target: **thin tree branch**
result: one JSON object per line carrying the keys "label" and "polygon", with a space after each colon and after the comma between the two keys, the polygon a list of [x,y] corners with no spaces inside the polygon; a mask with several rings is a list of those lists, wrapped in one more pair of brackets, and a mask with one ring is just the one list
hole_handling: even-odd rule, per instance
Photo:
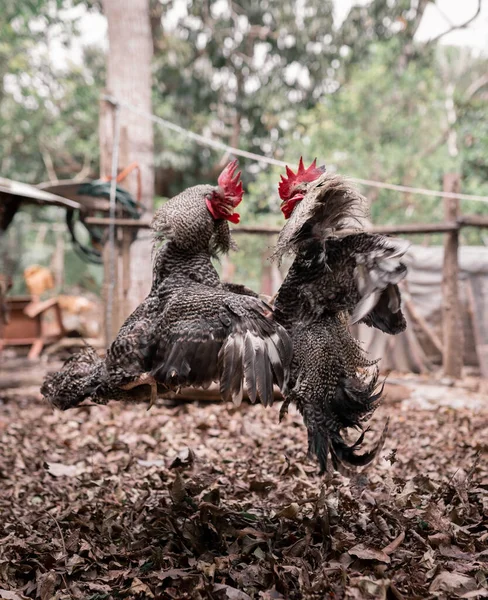
{"label": "thin tree branch", "polygon": [[465,101],[468,101],[482,88],[488,84],[488,73],[481,76],[470,85],[466,91]]}
{"label": "thin tree branch", "polygon": [[59,180],[56,173],[51,155],[46,147],[41,144],[40,149],[42,158],[49,178],[49,181],[56,184]]}
{"label": "thin tree branch", "polygon": [[439,41],[443,37],[448,34],[456,30],[464,29],[472,23],[479,15],[481,11],[482,5],[482,0],[478,0],[478,6],[475,14],[465,22],[459,25],[454,25],[445,31],[436,36],[427,42],[427,44],[432,44]]}
{"label": "thin tree branch", "polygon": [[90,174],[91,166],[91,159],[89,153],[86,153],[84,157],[84,162],[82,167],[80,171],[73,177],[73,181],[83,181]]}

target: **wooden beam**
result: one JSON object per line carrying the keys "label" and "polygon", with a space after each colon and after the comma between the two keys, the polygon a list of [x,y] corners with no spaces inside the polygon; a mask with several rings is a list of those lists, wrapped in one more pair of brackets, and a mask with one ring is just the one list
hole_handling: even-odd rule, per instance
{"label": "wooden beam", "polygon": [[[141,220],[129,218],[115,218],[113,221],[116,226],[126,227],[145,228],[150,228],[150,221]],[[108,218],[102,217],[87,217],[85,220],[86,224],[90,225],[105,226],[109,226],[112,221]]]}
{"label": "wooden beam", "polygon": [[443,233],[457,231],[459,227],[458,223],[454,220],[446,220],[445,222],[428,224],[430,223],[409,224],[399,225],[383,225],[373,226],[364,230],[371,233],[396,235],[403,234],[416,234],[439,233]]}
{"label": "wooden beam", "polygon": [[488,216],[482,215],[463,215],[458,218],[458,223],[462,226],[469,226],[483,228],[488,227]]}
{"label": "wooden beam", "polygon": [[405,306],[410,313],[411,316],[439,353],[442,357],[444,352],[441,340],[438,337],[433,329],[431,328],[426,320],[417,310],[411,299],[410,293],[409,295],[408,293],[401,297],[403,302],[404,302]]}
{"label": "wooden beam", "polygon": [[[394,225],[381,225],[367,228],[364,230],[371,233],[388,234],[412,234],[443,233],[455,231],[459,230],[459,224],[455,221],[447,221],[447,222],[428,224],[429,223]],[[243,226],[238,228],[232,228],[232,234],[243,234],[276,235],[280,233],[281,227],[253,226]],[[127,227],[146,228],[150,227],[150,221],[122,218],[117,218],[113,220],[116,226]],[[107,226],[111,223],[110,219],[101,217],[88,217],[84,220],[90,225]],[[357,233],[357,230],[342,230],[341,235],[347,235]]]}
{"label": "wooden beam", "polygon": [[[443,369],[446,376],[459,379],[462,373],[463,359],[463,332],[461,316],[461,308],[459,298],[459,287],[458,280],[459,268],[458,261],[459,239],[459,230],[446,233],[444,243],[443,275],[442,284],[442,305],[443,345]],[[457,221],[459,217],[459,199],[444,198],[444,216],[447,221]],[[460,189],[460,174],[450,173],[444,176],[444,191],[458,193]]]}

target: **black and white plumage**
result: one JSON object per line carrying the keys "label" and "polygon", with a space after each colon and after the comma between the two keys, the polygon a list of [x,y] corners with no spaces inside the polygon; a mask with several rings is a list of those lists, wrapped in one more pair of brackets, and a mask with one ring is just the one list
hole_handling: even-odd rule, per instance
{"label": "black and white plumage", "polygon": [[337,468],[340,464],[361,465],[370,462],[382,446],[384,434],[372,451],[361,455],[358,451],[363,434],[353,446],[348,446],[342,435],[342,430],[352,427],[362,431],[364,421],[370,417],[380,400],[377,369],[371,370],[376,361],[367,360],[359,344],[348,331],[348,324],[361,321],[391,334],[402,332],[406,325],[401,309],[398,282],[406,276],[406,266],[400,261],[407,248],[405,244],[377,235],[349,229],[357,214],[362,198],[343,178],[312,166],[305,170],[302,161],[296,174],[287,168],[287,177],[279,185],[283,211],[289,219],[281,231],[274,255],[278,258],[290,251],[295,258],[275,300],[275,313],[278,320],[289,332],[293,342],[294,357],[283,412],[290,402],[295,402],[303,417],[309,434],[309,451],[318,457],[322,472],[328,469],[328,454]]}
{"label": "black and white plumage", "polygon": [[156,380],[171,386],[193,385],[207,387],[214,381],[220,381],[220,390],[224,399],[232,399],[237,405],[241,402],[244,385],[252,402],[258,397],[264,405],[271,404],[273,396],[273,383],[284,389],[291,359],[291,344],[288,334],[275,320],[271,308],[258,298],[229,291],[223,286],[213,288],[176,273],[162,285],[159,291],[164,308],[157,326],[158,349],[154,359],[151,374]]}
{"label": "black and white plumage", "polygon": [[[218,379],[223,397],[239,401],[244,383],[252,400],[258,396],[265,406],[272,401],[274,383],[284,388],[288,375],[291,358],[291,344],[288,334],[275,320],[271,309],[244,286],[222,283],[211,261],[219,252],[227,252],[234,247],[227,221],[238,222],[239,218],[234,209],[241,200],[243,191],[235,161],[227,166],[219,177],[217,186],[201,185],[190,188],[172,199],[156,212],[152,226],[157,240],[167,239],[155,249],[151,291],[145,301],[128,317],[108,350],[105,359],[92,360],[92,371],[85,377],[77,377],[78,385],[69,388],[67,373],[51,377],[49,386],[44,388],[53,404],[67,408],[77,405],[87,397],[102,403],[111,398],[119,399],[139,386],[151,386],[151,405],[155,400],[158,389],[173,390],[183,386],[207,386]],[[55,381],[59,381],[60,400],[56,395]]]}
{"label": "black and white plumage", "polygon": [[[150,401],[150,387],[142,385],[132,390],[125,390],[112,384],[109,377],[105,360],[99,356],[94,347],[88,346],[65,361],[64,365],[59,371],[48,374],[45,378],[40,390],[42,396],[55,407],[61,410],[66,410],[78,405],[84,400],[90,398],[103,405],[110,400],[129,401]],[[158,385],[159,394],[168,390],[163,385]]]}

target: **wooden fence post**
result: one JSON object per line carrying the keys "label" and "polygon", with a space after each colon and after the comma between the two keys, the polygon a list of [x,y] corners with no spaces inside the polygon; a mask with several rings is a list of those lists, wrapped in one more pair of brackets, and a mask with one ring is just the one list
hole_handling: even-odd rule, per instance
{"label": "wooden fence post", "polygon": [[[115,267],[113,274],[111,269],[112,261],[112,256],[107,237],[105,241],[102,253],[104,275],[103,275],[102,298],[104,305],[104,336],[105,348],[109,346],[115,337],[118,331],[119,317],[120,312],[119,303],[119,279],[118,258],[119,252],[116,232],[114,253]],[[111,177],[112,144],[114,125],[114,106],[102,99],[99,105],[99,127],[100,159],[100,177]],[[111,296],[112,302],[110,307],[108,301]],[[108,315],[109,309],[111,312],[110,319]],[[108,228],[106,232],[108,237]]]}
{"label": "wooden fence post", "polygon": [[[125,227],[118,227],[118,241],[121,252],[119,268],[121,281],[119,313],[117,327],[117,332],[131,312],[129,295],[131,284],[131,247],[133,232]],[[120,141],[119,169],[129,166],[130,148],[128,130],[127,126],[121,126]],[[137,198],[137,185],[130,181],[124,181],[123,186]]]}
{"label": "wooden fence post", "polygon": [[[459,237],[459,229],[445,234],[444,243],[443,275],[442,282],[442,315],[443,337],[443,368],[445,376],[459,379],[462,373],[464,347],[461,310],[459,298],[458,274],[459,270],[458,261]],[[444,216],[447,221],[456,221],[459,216],[459,199],[444,198]],[[444,191],[459,193],[460,187],[460,175],[453,173],[449,173],[444,175]]]}

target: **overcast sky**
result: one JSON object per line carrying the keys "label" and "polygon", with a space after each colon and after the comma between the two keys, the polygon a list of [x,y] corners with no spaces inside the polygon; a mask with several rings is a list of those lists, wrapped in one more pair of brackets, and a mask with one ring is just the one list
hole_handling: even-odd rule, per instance
{"label": "overcast sky", "polygon": [[[428,3],[417,37],[421,42],[436,36],[446,30],[452,25],[464,22],[477,11],[478,0],[437,0],[436,4]],[[455,31],[445,36],[442,43],[473,47],[478,52],[488,53],[488,1],[484,0],[481,13],[476,20],[467,29]],[[81,44],[87,45],[92,44],[107,46],[107,28],[105,18],[99,14],[86,14],[82,19],[80,24],[82,33],[81,41],[74,41],[72,49],[69,53],[69,58],[77,62],[81,61]],[[335,0],[335,9],[337,21],[342,21],[345,17],[353,4],[368,4],[369,0]],[[67,57],[61,47],[55,47],[56,60],[60,65],[64,63]]]}

